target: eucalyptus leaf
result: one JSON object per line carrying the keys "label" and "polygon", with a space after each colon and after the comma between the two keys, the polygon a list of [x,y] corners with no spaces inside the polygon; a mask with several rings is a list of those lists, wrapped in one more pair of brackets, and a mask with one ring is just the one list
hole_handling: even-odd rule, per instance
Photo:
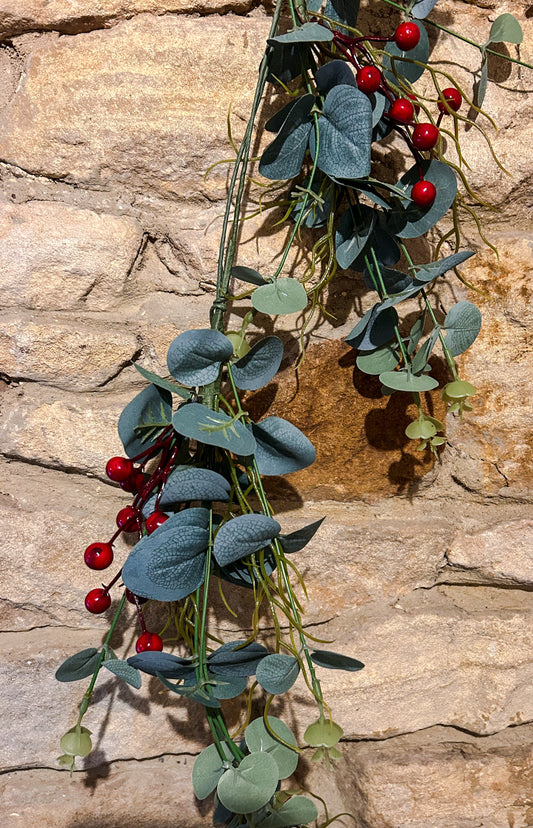
{"label": "eucalyptus leaf", "polygon": [[426,367],[429,358],[432,352],[440,332],[440,326],[435,326],[430,335],[416,353],[413,358],[411,364],[411,369],[414,375],[423,371]]}
{"label": "eucalyptus leaf", "polygon": [[159,673],[157,676],[166,688],[177,695],[187,698],[209,708],[214,708],[216,709],[221,707],[220,701],[217,699],[200,684],[195,685],[191,684],[187,685],[183,684],[174,684]]}
{"label": "eucalyptus leaf", "polygon": [[176,337],[169,347],[167,355],[167,363],[169,371],[178,381],[187,386],[194,387],[208,384],[217,379],[222,363],[230,359],[233,353],[233,345],[225,335],[218,331],[210,329],[186,331]]}
{"label": "eucalyptus leaf", "polygon": [[395,294],[401,292],[412,284],[412,279],[409,275],[397,270],[381,266],[379,270],[381,280],[374,276],[375,270],[375,266],[371,265],[370,269],[365,267],[363,274],[363,278],[367,287],[374,290],[378,290],[381,281],[383,282],[385,289],[389,294]]}
{"label": "eucalyptus leaf", "polygon": [[[423,235],[442,218],[451,206],[455,198],[457,190],[457,183],[455,172],[445,163],[434,159],[422,161],[421,167],[424,178],[434,184],[436,188],[436,197],[432,206],[428,209],[419,208],[412,202],[396,207],[389,213],[388,224],[390,231],[401,238],[413,238]],[[410,197],[411,188],[420,178],[419,166],[415,165],[401,177],[399,184],[405,191],[406,196]]]}
{"label": "eucalyptus leaf", "polygon": [[170,424],[172,415],[172,397],[168,390],[161,389],[152,384],[136,395],[123,410],[118,421],[118,433],[128,457],[134,457],[152,445],[163,427]]}
{"label": "eucalyptus leaf", "polygon": [[431,390],[438,387],[438,381],[432,377],[425,375],[418,376],[413,374],[410,370],[405,368],[398,371],[391,371],[385,372],[379,375],[380,380],[386,387],[395,391],[397,390],[411,392],[422,392]]}
{"label": "eucalyptus leaf", "polygon": [[[368,245],[368,249],[372,248],[380,265],[388,267],[392,267],[397,263],[400,258],[400,249],[396,241],[386,229],[378,224],[376,224],[369,238]],[[362,271],[366,266],[365,258],[368,258],[364,249],[355,261],[352,266],[356,271]],[[383,215],[381,212],[378,216],[378,223]]]}
{"label": "eucalyptus leaf", "polygon": [[[314,177],[310,187],[308,178],[303,181],[303,187],[310,189],[312,193],[316,194],[316,197],[307,197],[307,202],[305,202],[306,193],[300,190],[299,199],[295,204],[291,215],[294,221],[297,221],[303,210],[302,226],[310,228],[315,228],[323,226],[327,221],[331,210],[333,199],[333,190],[332,183],[327,177],[318,173]],[[324,182],[329,182],[329,185],[324,186]]]}
{"label": "eucalyptus leaf", "polygon": [[383,56],[383,62],[384,76],[389,83],[397,84],[397,77],[412,84],[422,76],[425,66],[417,64],[427,64],[429,56],[429,41],[426,29],[422,23],[417,23],[420,33],[420,39],[416,47],[407,51],[403,50],[393,41],[387,44]]}
{"label": "eucalyptus leaf", "polygon": [[176,468],[167,479],[159,503],[161,509],[166,510],[180,503],[190,501],[215,501],[224,502],[228,500],[232,485],[220,473],[205,468],[181,466]]}
{"label": "eucalyptus leaf", "polygon": [[454,268],[458,266],[465,261],[475,255],[474,251],[465,250],[450,255],[436,261],[421,265],[418,265],[414,276],[416,281],[426,283]]}
{"label": "eucalyptus leaf", "polygon": [[481,328],[481,324],[482,320],[480,310],[474,305],[467,301],[461,301],[451,308],[446,317],[444,326],[445,330],[445,342],[452,355],[456,356],[464,352],[475,340]]}
{"label": "eucalyptus leaf", "polygon": [[[359,0],[327,0],[325,8],[325,16],[341,24],[345,23],[352,28],[356,26],[359,9]],[[339,26],[340,30],[345,27]]]}
{"label": "eucalyptus leaf", "polygon": [[118,659],[109,659],[104,661],[102,666],[106,668],[115,675],[136,689],[140,689],[142,682],[140,671],[131,665],[126,661]]}
{"label": "eucalyptus leaf", "polygon": [[314,95],[306,94],[297,100],[287,115],[279,132],[275,139],[264,151],[259,164],[259,173],[270,180],[289,179],[295,177],[300,172],[304,158],[312,128],[311,115],[311,110],[315,102]]}
{"label": "eucalyptus leaf", "polygon": [[268,44],[271,45],[278,43],[284,44],[293,43],[303,43],[326,42],[333,40],[333,32],[328,28],[318,23],[307,22],[301,26],[281,35],[268,39]]}
{"label": "eucalyptus leaf", "polygon": [[281,528],[278,522],[269,516],[262,514],[244,514],[230,519],[219,528],[215,536],[213,548],[213,553],[219,565],[224,566],[249,555],[269,545],[274,538],[279,534]]}
{"label": "eucalyptus leaf", "polygon": [[422,19],[426,17],[434,7],[438,0],[417,0],[410,10],[411,15],[416,19]]}
{"label": "eucalyptus leaf", "polygon": [[496,18],[491,27],[489,35],[489,43],[503,42],[520,45],[523,40],[523,32],[520,24],[513,14],[505,13]]}
{"label": "eucalyptus leaf", "polygon": [[400,360],[397,352],[389,346],[385,345],[375,350],[358,354],[356,361],[357,368],[367,374],[377,376],[382,373],[387,371],[391,371],[398,365]]}
{"label": "eucalyptus leaf", "polygon": [[196,669],[193,662],[190,658],[183,658],[164,651],[145,651],[127,658],[128,664],[137,669],[152,676],[161,675],[166,678],[173,679],[183,679],[190,678],[195,675]]}
{"label": "eucalyptus leaf", "polygon": [[350,85],[342,84],[333,88],[326,97],[322,114],[318,122],[319,141],[317,153],[317,139],[314,129],[309,133],[309,147],[313,159],[316,154],[318,167],[325,173],[334,177],[354,179],[368,176],[371,170],[370,157],[372,122],[372,107],[368,97],[358,89]]}
{"label": "eucalyptus leaf", "polygon": [[366,205],[360,206],[346,210],[338,221],[335,236],[336,256],[339,266],[344,269],[349,268],[364,248],[373,229],[376,217],[375,211]]}
{"label": "eucalyptus leaf", "polygon": [[257,666],[256,675],[257,681],[266,692],[272,694],[282,694],[291,688],[297,679],[300,669],[298,661],[296,658],[287,654],[276,653],[265,656]]}
{"label": "eucalyptus leaf", "polygon": [[486,93],[488,82],[488,62],[487,55],[483,54],[479,80],[475,88],[475,105],[480,108],[482,106]]}
{"label": "eucalyptus leaf", "polygon": [[195,796],[200,800],[204,799],[215,790],[219,780],[234,758],[229,747],[225,742],[220,742],[225,759],[221,759],[217,745],[213,744],[204,749],[197,757],[194,763],[192,773],[192,783]]}
{"label": "eucalyptus leaf", "polygon": [[208,663],[209,671],[217,676],[230,677],[231,679],[239,677],[247,677],[255,674],[258,664],[268,653],[265,647],[254,641],[247,644],[245,640],[235,640],[222,645],[208,656]]}
{"label": "eucalyptus leaf", "polygon": [[287,474],[307,467],[313,463],[316,458],[316,453],[312,444],[304,434],[295,426],[283,418],[272,416],[264,419],[258,424],[252,424],[252,432],[256,440],[255,458],[259,473],[266,476]]}
{"label": "eucalyptus leaf", "polygon": [[394,336],[396,326],[398,322],[398,315],[396,311],[393,307],[383,307],[382,303],[376,303],[370,313],[363,330],[360,330],[360,323],[355,327],[345,340],[350,346],[361,351],[372,351],[381,346],[389,342]]}
{"label": "eucalyptus leaf", "polygon": [[100,652],[95,648],[91,647],[85,649],[66,659],[57,670],[55,674],[56,681],[64,682],[69,682],[83,679],[93,674],[100,660]]}
{"label": "eucalyptus leaf", "polygon": [[311,658],[313,662],[320,666],[331,669],[336,669],[355,672],[363,669],[365,665],[361,662],[353,658],[330,651],[324,650],[314,650],[311,654]]}
{"label": "eucalyptus leaf", "polygon": [[280,277],[274,281],[257,288],[252,295],[252,305],[258,311],[271,315],[291,314],[302,310],[307,306],[308,300],[307,294],[303,285],[295,279],[287,277]]}
{"label": "eucalyptus leaf", "polygon": [[[292,775],[296,769],[298,762],[298,753],[296,749],[296,740],[289,727],[279,718],[270,715],[267,717],[268,725],[267,729],[263,718],[258,718],[252,721],[246,729],[245,736],[247,747],[252,752],[262,752],[267,753],[273,757],[277,765],[279,779],[285,779]],[[292,745],[295,749],[287,746]]]}
{"label": "eucalyptus leaf", "polygon": [[276,791],[278,780],[278,768],[274,759],[267,753],[258,752],[250,754],[244,757],[238,767],[232,767],[226,770],[220,779],[217,786],[217,795],[223,805],[231,811],[237,814],[249,813],[257,810],[266,804]]}
{"label": "eucalyptus leaf", "polygon": [[231,275],[235,278],[248,283],[253,284],[258,286],[268,284],[268,281],[263,278],[257,271],[251,268],[243,266],[233,266],[231,270]]}
{"label": "eucalyptus leaf", "polygon": [[301,74],[303,68],[309,61],[309,45],[305,44],[291,43],[287,44],[277,43],[273,43],[268,58],[268,66],[269,68],[268,81],[272,83],[280,83],[285,85]]}
{"label": "eucalyptus leaf", "polygon": [[213,679],[211,686],[211,692],[214,697],[220,700],[226,700],[238,697],[245,691],[248,680],[248,676],[224,676],[224,678],[219,677],[209,674],[209,680]]}
{"label": "eucalyptus leaf", "polygon": [[165,379],[137,364],[138,363],[133,363],[134,366],[139,373],[146,379],[153,384],[158,387],[179,395],[186,400],[189,396],[189,391],[181,387],[170,381]]}
{"label": "eucalyptus leaf", "polygon": [[247,354],[232,365],[233,378],[237,387],[246,390],[256,390],[267,384],[277,373],[283,357],[283,344],[277,336],[269,336],[256,343]]}
{"label": "eucalyptus leaf", "polygon": [[314,803],[308,798],[304,796],[292,796],[277,809],[272,811],[267,817],[258,824],[258,828],[289,828],[289,826],[306,825],[316,819],[318,815],[317,809]]}
{"label": "eucalyptus leaf", "polygon": [[333,87],[342,84],[357,86],[355,77],[348,63],[343,60],[336,59],[327,62],[319,68],[316,74],[315,80],[318,92],[322,95],[326,95]]}
{"label": "eucalyptus leaf", "polygon": [[178,433],[208,445],[213,445],[245,456],[253,454],[255,449],[255,441],[253,436],[243,423],[220,411],[216,412],[199,403],[186,403],[179,408],[172,420],[173,426]]}
{"label": "eucalyptus leaf", "polygon": [[423,334],[426,320],[426,311],[424,310],[418,318],[417,318],[412,326],[407,344],[407,351],[410,356],[414,352]]}
{"label": "eucalyptus leaf", "polygon": [[287,535],[280,535],[279,539],[285,554],[291,554],[299,551],[305,547],[314,536],[326,518],[322,518]]}
{"label": "eucalyptus leaf", "polygon": [[264,130],[271,132],[276,133],[280,130],[292,109],[296,105],[297,101],[292,99],[279,110],[270,117],[264,125]]}

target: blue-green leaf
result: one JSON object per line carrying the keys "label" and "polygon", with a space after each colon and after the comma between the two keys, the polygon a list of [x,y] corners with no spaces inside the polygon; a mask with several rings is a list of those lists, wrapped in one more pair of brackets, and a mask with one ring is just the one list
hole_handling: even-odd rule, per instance
{"label": "blue-green leaf", "polygon": [[182,658],[166,652],[152,651],[145,651],[127,659],[128,664],[137,669],[150,675],[155,676],[159,674],[167,678],[178,679],[190,678],[195,675],[196,669],[190,658]]}
{"label": "blue-green leaf", "polygon": [[333,40],[333,32],[328,28],[318,23],[307,22],[301,26],[281,35],[268,39],[268,44],[271,45],[278,43],[284,44],[293,43],[304,43],[325,42]]}
{"label": "blue-green leaf", "polygon": [[205,688],[203,684],[174,684],[159,673],[156,675],[167,689],[176,694],[194,701],[208,708],[221,708],[220,701],[213,696],[208,689]]}
{"label": "blue-green leaf", "polygon": [[456,356],[464,352],[475,340],[481,328],[482,317],[478,307],[467,301],[461,301],[451,308],[446,317],[444,327],[446,332],[445,337],[446,344],[452,355]]}
{"label": "blue-green leaf", "polygon": [[[368,97],[358,89],[348,85],[343,84],[334,87],[327,96],[322,114],[318,122],[319,138],[317,164],[320,169],[328,175],[339,178],[363,178],[371,173],[370,157],[372,122],[372,107]],[[317,150],[317,144],[315,130],[311,130],[309,137],[309,147],[313,159]]]}
{"label": "blue-green leaf", "polygon": [[[413,280],[409,275],[397,270],[381,266],[380,269],[380,275],[387,293],[394,294],[401,292],[411,285]],[[365,283],[369,289],[378,290],[380,286],[380,281],[375,274],[375,267],[372,262],[370,271],[366,266],[363,272],[363,278]]]}
{"label": "blue-green leaf", "polygon": [[204,799],[215,790],[219,780],[227,768],[234,758],[229,747],[226,743],[222,742],[221,745],[225,758],[221,759],[217,746],[214,744],[210,745],[199,754],[194,763],[192,774],[192,783],[195,796],[200,800]]}
{"label": "blue-green leaf", "polygon": [[242,281],[259,286],[261,285],[268,284],[268,281],[263,278],[256,270],[245,266],[232,266],[231,273],[233,277]]}
{"label": "blue-green leaf", "polygon": [[269,516],[261,514],[246,514],[232,518],[220,527],[215,535],[213,553],[219,565],[224,566],[249,555],[269,545],[273,539],[278,535],[281,529],[279,523]]}
{"label": "blue-green leaf", "polygon": [[523,40],[523,32],[519,22],[512,14],[505,13],[496,18],[491,27],[488,43],[503,42],[510,43],[519,45]]}
{"label": "blue-green leaf", "polygon": [[297,100],[286,117],[277,136],[264,152],[259,165],[259,173],[270,180],[288,179],[292,178],[300,172],[308,144],[309,137],[312,127],[310,116],[311,110],[315,102],[314,95],[306,94]]}
{"label": "blue-green leaf", "polygon": [[[390,231],[401,238],[413,238],[423,235],[442,218],[451,206],[455,198],[457,190],[457,181],[454,171],[446,164],[434,159],[430,161],[423,161],[421,166],[424,179],[434,184],[436,188],[436,197],[432,206],[428,209],[419,208],[412,202],[397,205],[389,214],[388,223]],[[415,164],[408,172],[404,174],[398,183],[399,187],[404,189],[406,195],[410,197],[412,186],[420,179],[419,168]]]}
{"label": "blue-green leaf", "polygon": [[242,456],[253,455],[255,448],[255,439],[248,429],[240,421],[230,417],[221,411],[215,412],[200,403],[189,403],[181,406],[175,414],[172,421],[175,430],[182,435],[196,440],[205,444],[218,446]]}
{"label": "blue-green leaf", "polygon": [[429,357],[432,352],[440,332],[440,326],[436,325],[430,335],[416,353],[413,358],[411,364],[411,370],[415,375],[425,370]]}
{"label": "blue-green leaf", "polygon": [[414,18],[418,19],[422,19],[426,17],[434,7],[438,0],[417,0],[414,5],[411,9],[411,14]]}
{"label": "blue-green leaf", "polygon": [[205,385],[217,379],[222,363],[230,359],[233,353],[233,345],[225,335],[218,331],[210,329],[184,331],[170,345],[167,355],[167,363],[169,371],[179,382],[190,387]]}
{"label": "blue-green leaf", "polygon": [[211,692],[214,697],[220,700],[226,700],[238,697],[246,688],[248,680],[248,676],[231,676],[217,677],[213,674],[209,673],[208,677],[211,685]]}
{"label": "blue-green leaf", "polygon": [[431,390],[438,387],[438,381],[432,377],[425,375],[414,375],[409,369],[405,368],[398,371],[388,371],[380,374],[379,378],[383,385],[390,389],[411,392],[423,392]]}
{"label": "blue-green leaf", "polygon": [[426,283],[456,267],[474,255],[474,251],[465,250],[450,255],[442,259],[421,265],[417,265],[417,269],[414,276],[415,280]]}
{"label": "blue-green leaf", "polygon": [[281,277],[256,289],[252,295],[252,305],[258,311],[271,315],[291,314],[302,310],[306,307],[308,300],[307,294],[303,285],[295,279],[286,277]]}
{"label": "blue-green leaf", "polygon": [[246,640],[236,640],[223,645],[208,656],[208,668],[215,675],[234,677],[246,677],[255,674],[258,664],[268,653],[265,647],[254,641],[243,646]]}
{"label": "blue-green leaf", "polygon": [[[429,54],[429,41],[426,29],[422,23],[418,23],[420,34],[420,39],[418,44],[415,48],[408,51],[404,51],[393,42],[387,44],[383,58],[384,77],[391,83],[397,83],[396,75],[409,82],[413,83],[420,78],[424,71],[424,66],[417,65],[419,63],[427,64]],[[411,61],[418,61],[415,63]]]}
{"label": "blue-green leaf", "polygon": [[256,441],[255,458],[260,474],[268,476],[285,474],[300,470],[312,464],[316,458],[316,453],[312,444],[304,434],[296,427],[282,418],[272,416],[264,419],[258,424],[252,424],[252,431]]}
{"label": "blue-green leaf", "polygon": [[238,388],[246,390],[256,390],[264,386],[274,377],[278,370],[283,356],[283,344],[277,336],[269,336],[256,343],[247,354],[232,365],[232,372],[235,383]]}
{"label": "blue-green leaf", "polygon": [[272,809],[268,816],[260,821],[260,828],[290,828],[290,826],[303,825],[307,825],[318,817],[318,812],[314,803],[308,798],[304,796],[292,796],[277,809]]}
{"label": "blue-green leaf", "polygon": [[318,69],[315,80],[318,92],[322,95],[326,95],[333,87],[341,84],[357,86],[355,77],[348,63],[343,60],[336,59],[326,63]]}
{"label": "blue-green leaf", "polygon": [[152,384],[139,393],[123,410],[118,421],[118,433],[128,457],[133,457],[140,453],[153,444],[162,428],[170,423],[172,415],[172,396],[167,390],[161,389]]}
{"label": "blue-green leaf", "polygon": [[364,248],[375,224],[376,214],[374,210],[366,205],[360,206],[346,210],[340,218],[338,222],[335,236],[336,256],[339,266],[344,269],[349,268]]}
{"label": "blue-green leaf", "polygon": [[188,390],[181,387],[172,382],[161,377],[153,372],[146,369],[136,363],[132,364],[141,375],[150,382],[158,387],[179,395],[186,400],[189,396],[190,392]]}
{"label": "blue-green leaf", "polygon": [[314,650],[311,654],[311,658],[313,662],[320,666],[331,669],[338,669],[348,671],[358,671],[364,668],[365,664],[353,658],[327,650]]}
{"label": "blue-green leaf", "polygon": [[293,532],[288,535],[280,535],[279,539],[285,554],[290,554],[298,552],[305,547],[314,536],[326,518],[322,518]]}
{"label": "blue-green leaf", "polygon": [[[261,752],[270,754],[274,759],[277,765],[279,779],[285,779],[293,774],[298,764],[298,753],[286,745],[292,745],[296,749],[296,741],[289,727],[279,718],[269,715],[267,719],[268,725],[267,729],[263,718],[258,718],[252,721],[247,728],[245,734],[246,745],[251,752]],[[287,744],[283,744],[281,740]]]}
{"label": "blue-green leaf", "polygon": [[393,338],[398,320],[398,315],[396,311],[393,307],[384,307],[382,303],[376,303],[371,310],[367,312],[346,338],[347,344],[356,349],[362,351],[372,351],[388,342]]}
{"label": "blue-green leaf", "polygon": [[266,692],[273,694],[282,694],[291,688],[297,679],[300,669],[298,661],[295,657],[285,654],[276,653],[265,656],[257,666],[256,675],[256,679]]}
{"label": "blue-green leaf", "polygon": [[93,674],[98,664],[101,655],[97,649],[92,647],[83,650],[68,658],[60,665],[55,674],[55,678],[61,682],[69,682],[83,679]]}
{"label": "blue-green leaf", "polygon": [[400,360],[397,352],[389,346],[385,345],[375,350],[359,354],[356,360],[357,368],[367,374],[376,376],[387,371],[391,371],[398,365]]}
{"label": "blue-green leaf", "polygon": [[[325,8],[325,16],[341,24],[345,23],[352,28],[356,26],[359,9],[359,0],[327,0]],[[338,28],[344,29],[343,25]]]}
{"label": "blue-green leaf", "polygon": [[118,659],[109,659],[104,661],[102,666],[106,668],[115,675],[136,689],[140,689],[142,682],[140,671],[126,661]]}
{"label": "blue-green leaf", "polygon": [[193,501],[217,501],[224,502],[228,500],[231,487],[230,483],[220,474],[210,469],[186,466],[180,466],[173,471],[166,481],[159,504],[160,508],[164,510],[182,502]]}
{"label": "blue-green leaf", "polygon": [[230,767],[223,775],[217,784],[217,795],[224,806],[234,813],[239,814],[250,813],[257,810],[265,805],[276,791],[278,780],[278,770],[275,760],[267,753],[251,753],[243,758],[238,767]]}

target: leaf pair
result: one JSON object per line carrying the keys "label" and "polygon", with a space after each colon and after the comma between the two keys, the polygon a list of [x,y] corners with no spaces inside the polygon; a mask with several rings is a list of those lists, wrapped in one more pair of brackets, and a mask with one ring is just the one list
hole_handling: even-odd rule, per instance
{"label": "leaf pair", "polygon": [[[55,678],[61,682],[78,681],[93,675],[101,660],[101,652],[94,648],[87,648],[66,659],[59,667],[55,674]],[[100,664],[118,677],[138,690],[141,686],[141,676],[138,670],[125,661],[114,657],[114,653],[110,652],[111,657],[104,659]]]}

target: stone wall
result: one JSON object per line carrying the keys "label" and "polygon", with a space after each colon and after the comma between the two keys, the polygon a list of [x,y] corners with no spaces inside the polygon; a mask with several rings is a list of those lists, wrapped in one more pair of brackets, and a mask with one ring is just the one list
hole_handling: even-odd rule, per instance
{"label": "stone wall", "polygon": [[[73,779],[56,765],[59,737],[74,720],[81,685],[57,685],[52,673],[67,654],[101,642],[106,620],[87,616],[82,600],[95,578],[81,561],[87,543],[106,537],[126,496],[103,477],[106,458],[121,451],[115,425],[122,407],[143,384],[130,361],[163,372],[167,345],[182,330],[205,325],[212,296],[227,166],[208,166],[232,155],[225,124],[229,105],[237,140],[244,127],[272,9],[246,0],[0,0],[0,326],[3,579],[2,590],[2,824],[14,828],[37,824],[45,828],[200,828],[211,824],[210,810],[193,800],[189,779],[193,758],[209,736],[194,708],[176,704],[151,681],[139,695],[104,678],[86,718],[97,748]],[[482,334],[462,362],[462,374],[479,388],[472,413],[462,421],[448,417],[446,447],[436,466],[414,451],[402,434],[411,413],[401,401],[383,401],[354,368],[353,353],[341,341],[371,301],[349,274],[340,273],[327,301],[333,317],[314,328],[296,388],[294,318],[282,319],[287,350],[286,381],[249,401],[259,410],[283,411],[318,444],[317,466],[290,479],[277,490],[284,531],[327,514],[322,530],[299,557],[309,588],[308,622],[340,651],[353,654],[368,665],[360,674],[326,674],[325,690],[346,736],[345,757],[330,776],[304,758],[298,781],[327,796],[333,811],[350,811],[361,828],[517,828],[532,826],[533,663],[530,610],[533,586],[531,280],[531,71],[492,61],[487,107],[500,127],[491,140],[509,176],[493,163],[485,138],[474,128],[463,136],[474,187],[495,209],[481,208],[489,239],[499,248],[499,261],[468,225],[465,239],[480,251],[462,270],[485,314]],[[435,17],[482,42],[496,15],[515,12],[525,29],[522,58],[533,61],[530,0],[440,0]],[[270,267],[278,256],[283,232],[263,218],[244,224],[239,264]],[[475,69],[477,51],[440,34],[432,55],[448,71],[450,59]],[[311,714],[298,689],[282,711],[302,732]],[[390,29],[396,13],[370,0],[361,14]],[[469,296],[468,288],[449,282],[442,299]],[[121,630],[115,649],[131,653],[131,634]],[[229,619],[217,611],[217,622],[228,634]],[[332,385],[321,388],[325,371]]]}

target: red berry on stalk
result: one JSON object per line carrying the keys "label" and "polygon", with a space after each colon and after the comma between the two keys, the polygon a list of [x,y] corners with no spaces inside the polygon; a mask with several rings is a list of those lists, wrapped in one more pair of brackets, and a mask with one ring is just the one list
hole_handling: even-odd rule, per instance
{"label": "red berry on stalk", "polygon": [[388,112],[390,118],[400,123],[408,123],[412,121],[414,114],[414,106],[407,98],[397,98],[393,103]]}
{"label": "red berry on stalk", "polygon": [[127,532],[135,530],[139,523],[139,518],[138,513],[132,506],[126,506],[117,513],[116,520],[117,526]]}
{"label": "red berry on stalk", "polygon": [[85,598],[85,606],[88,611],[94,614],[99,614],[104,612],[111,606],[111,599],[108,592],[102,588],[97,588],[90,591]]}
{"label": "red berry on stalk", "polygon": [[394,39],[397,46],[404,51],[409,51],[415,48],[418,44],[420,40],[420,30],[417,24],[407,21],[400,24],[397,28],[394,35]]}
{"label": "red berry on stalk", "polygon": [[421,179],[414,184],[411,191],[411,198],[416,205],[421,208],[427,209],[433,205],[436,197],[436,189],[433,183],[427,180]]}
{"label": "red berry on stalk", "polygon": [[144,486],[146,479],[144,474],[140,470],[133,469],[132,474],[124,481],[120,483],[121,488],[125,491],[131,493],[136,493],[140,491]]}
{"label": "red berry on stalk", "polygon": [[442,113],[449,114],[449,109],[456,112],[459,110],[462,104],[462,96],[458,89],[451,87],[442,90],[441,95],[449,106],[448,110],[442,100],[438,102],[438,108]]}
{"label": "red berry on stalk", "polygon": [[437,127],[430,123],[422,123],[415,126],[412,137],[413,143],[418,150],[429,150],[437,145],[439,136],[439,131]]}
{"label": "red berry on stalk", "polygon": [[135,594],[126,587],[125,593],[127,600],[132,604],[137,604],[135,603],[141,604],[145,603],[148,599],[144,597],[133,595]]}
{"label": "red berry on stalk", "polygon": [[146,631],[138,639],[136,643],[136,652],[139,653],[145,651],[163,651],[163,641],[159,635]]}
{"label": "red berry on stalk", "polygon": [[356,74],[356,81],[359,89],[366,94],[370,94],[375,92],[380,88],[382,80],[381,72],[375,66],[369,65],[360,68]]}
{"label": "red berry on stalk", "polygon": [[124,482],[131,474],[133,470],[133,465],[132,461],[126,458],[117,456],[109,459],[106,465],[106,474],[111,481],[119,483]]}
{"label": "red berry on stalk", "polygon": [[149,515],[146,519],[146,529],[148,534],[151,534],[170,517],[163,512],[158,510]]}
{"label": "red berry on stalk", "polygon": [[416,95],[412,93],[406,93],[406,97],[413,103],[414,110],[417,116],[419,114],[420,110],[420,106],[418,103],[418,99]]}
{"label": "red berry on stalk", "polygon": [[102,570],[108,567],[113,562],[113,551],[112,546],[108,543],[103,543],[95,542],[88,546],[84,553],[84,561],[89,568],[96,570]]}

